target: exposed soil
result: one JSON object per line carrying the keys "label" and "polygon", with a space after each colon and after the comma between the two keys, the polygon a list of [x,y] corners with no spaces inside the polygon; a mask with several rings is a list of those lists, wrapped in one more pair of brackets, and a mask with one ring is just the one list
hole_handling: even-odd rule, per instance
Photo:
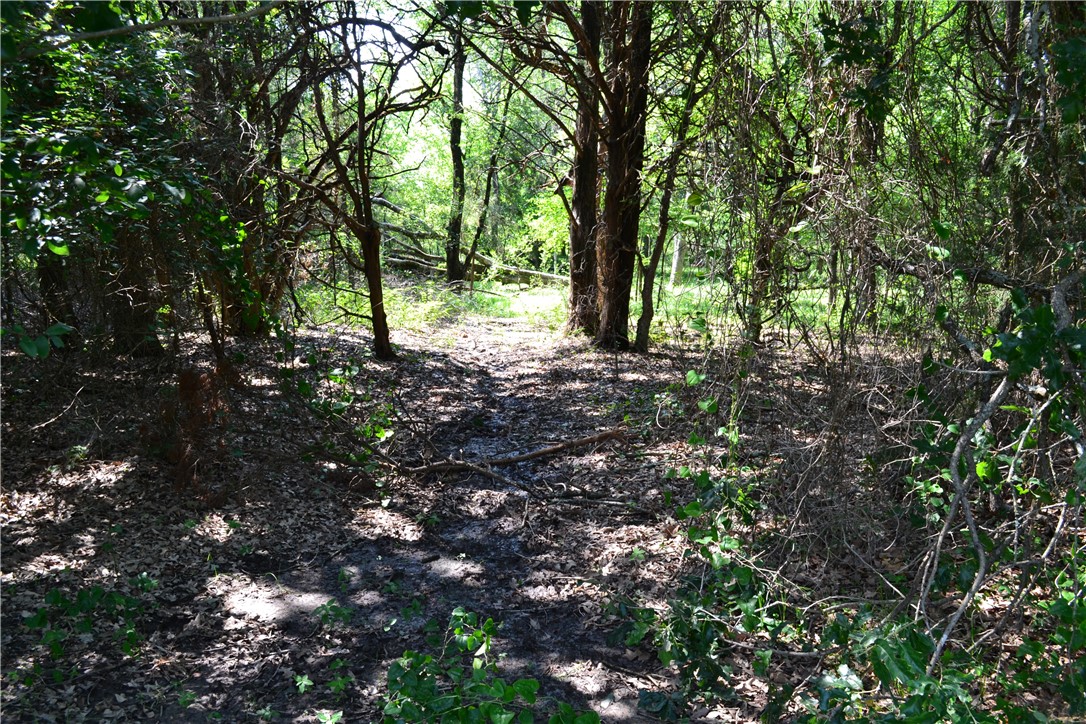
{"label": "exposed soil", "polygon": [[[244,721],[276,713],[288,720],[311,721],[320,710],[342,710],[346,721],[374,721],[387,667],[406,649],[425,649],[424,628],[430,618],[444,625],[457,605],[502,623],[495,650],[504,654],[503,673],[539,679],[542,694],[596,710],[608,721],[637,721],[637,690],[662,683],[651,653],[607,644],[615,620],[607,605],[625,592],[660,601],[679,564],[680,537],[664,503],[668,447],[651,445],[623,424],[623,416],[678,379],[680,365],[666,356],[612,355],[518,322],[475,320],[423,337],[400,333],[397,363],[364,362],[361,387],[395,394],[394,438],[380,448],[405,465],[419,466],[445,458],[470,461],[528,452],[613,429],[623,436],[494,470],[507,481],[465,470],[410,477],[379,471],[373,476],[305,453],[329,431],[275,382],[274,344],[247,349],[242,384],[230,392],[230,407],[201,475],[227,502],[211,509],[173,487],[174,467],[147,447],[148,430],[162,424],[161,408],[176,383],[175,371],[131,359],[92,369],[76,357],[36,363],[9,352],[4,355],[3,632],[6,721],[131,719]],[[53,590],[70,600],[96,587],[137,599],[135,657],[123,651],[123,615],[95,607],[90,630],[78,629],[79,613],[62,614]],[[304,334],[293,366],[304,370],[307,345],[328,362],[366,355],[364,337],[326,331]],[[329,664],[344,659],[354,682],[341,697],[328,692]],[[53,657],[42,629],[26,626],[40,608],[65,637]],[[332,600],[350,612],[349,621],[320,621],[318,608]],[[293,677],[308,674],[316,686],[300,695]]]}
{"label": "exposed soil", "polygon": [[[855,490],[848,500],[827,479],[855,481],[860,459],[816,442],[846,414],[869,421],[852,427],[856,443],[876,429],[878,400],[839,399],[795,350],[764,350],[741,387],[725,356],[713,364],[717,374],[695,392],[681,384],[687,369],[706,366],[693,348],[650,355],[601,353],[587,344],[515,321],[471,319],[422,335],[398,332],[399,361],[383,363],[368,357],[366,337],[346,329],[304,332],[285,356],[275,341],[232,345],[240,378],[209,431],[195,473],[201,493],[176,489],[177,469],[160,451],[178,371],[135,359],[90,366],[85,355],[35,362],[5,350],[3,386],[3,713],[6,720],[316,721],[318,712],[343,711],[343,721],[378,721],[387,668],[406,650],[432,650],[426,636],[458,606],[501,623],[495,646],[504,678],[537,678],[544,697],[597,711],[606,722],[649,721],[637,708],[639,691],[666,690],[673,672],[661,667],[649,646],[629,648],[613,632],[623,620],[615,606],[625,600],[662,609],[684,568],[684,532],[673,516],[676,505],[692,498],[689,481],[665,475],[696,456],[710,468],[726,442],[690,447],[692,395],[714,393],[722,402],[714,423],[742,422],[738,462],[762,473],[765,487],[788,484],[804,494],[790,511],[769,511],[742,535],[788,525],[798,541],[832,531],[834,518],[856,525],[856,505],[875,511],[889,499],[885,489]],[[867,561],[895,542],[896,531],[875,527],[851,531],[854,559],[842,568],[816,556],[779,556],[777,572],[808,588],[876,596],[880,584]],[[746,648],[733,653],[735,701],[694,715],[720,721],[755,721],[767,701],[764,680],[752,676]],[[315,413],[298,389],[301,380],[314,382],[310,402],[333,401],[349,387],[360,415],[347,422]],[[533,452],[610,431],[613,437],[481,471],[456,466]],[[799,684],[819,666],[803,658],[781,662],[775,680]],[[347,387],[330,384],[327,371],[348,369],[352,359],[360,368]],[[132,611],[92,600],[96,591],[121,593]],[[444,461],[447,469],[421,475],[404,472]],[[351,462],[368,445],[373,447],[368,469]],[[342,693],[327,686],[338,676],[350,677]],[[309,676],[314,686],[301,694],[295,676]],[[893,364],[880,359],[878,375],[893,374]],[[897,540],[894,555],[907,555],[907,541]],[[195,353],[185,364],[210,366]],[[395,434],[378,442],[383,426]]]}

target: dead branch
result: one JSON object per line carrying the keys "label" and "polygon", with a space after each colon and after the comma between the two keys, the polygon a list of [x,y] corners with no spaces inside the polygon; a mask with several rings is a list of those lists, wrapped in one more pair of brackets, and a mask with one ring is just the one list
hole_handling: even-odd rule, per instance
{"label": "dead branch", "polygon": [[[620,430],[611,430],[591,436],[561,443],[529,453],[480,461],[483,464],[491,466],[505,466],[558,453],[565,450],[597,443],[610,439],[623,438],[625,434]],[[415,475],[422,475],[437,472],[464,469],[468,469],[471,464],[461,461],[447,460],[442,462],[415,468],[409,468],[405,472]]]}
{"label": "dead branch", "polygon": [[440,462],[414,468],[400,468],[402,473],[417,476],[440,472],[469,471],[482,474],[523,490],[537,498],[541,497],[538,493],[519,483],[494,472],[490,467],[510,465],[554,454],[574,448],[590,445],[612,439],[624,439],[624,433],[620,430],[610,430],[598,434],[561,443],[529,453],[480,461],[476,463],[449,459]]}

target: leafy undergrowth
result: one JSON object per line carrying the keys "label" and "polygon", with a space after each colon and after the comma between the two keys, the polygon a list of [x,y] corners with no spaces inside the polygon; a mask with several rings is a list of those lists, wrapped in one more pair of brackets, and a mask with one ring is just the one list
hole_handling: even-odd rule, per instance
{"label": "leafy undergrowth", "polygon": [[[1036,510],[1027,530],[1037,563],[996,569],[932,668],[936,635],[974,579],[968,540],[956,531],[932,564],[930,585],[920,575],[951,496],[937,492],[940,470],[912,442],[927,433],[936,452],[954,437],[924,428],[933,417],[894,412],[923,375],[888,353],[861,349],[847,379],[835,377],[800,348],[674,350],[654,356],[608,355],[517,321],[474,319],[423,335],[398,334],[399,361],[373,361],[364,337],[344,328],[231,347],[236,374],[201,434],[185,436],[177,420],[178,370],[130,360],[99,366],[79,354],[36,360],[4,351],[3,706],[5,720],[384,721],[634,721],[655,719],[932,721],[1074,715],[1082,672],[1081,568],[1065,538],[1042,560],[1056,533],[1082,531],[1075,504],[1013,499]],[[529,454],[611,430],[622,435],[533,457]],[[982,530],[1007,531],[999,507],[978,513]],[[193,448],[186,458],[169,452],[178,435]],[[211,375],[210,364],[194,356],[184,363]],[[485,460],[520,458],[487,468]]]}

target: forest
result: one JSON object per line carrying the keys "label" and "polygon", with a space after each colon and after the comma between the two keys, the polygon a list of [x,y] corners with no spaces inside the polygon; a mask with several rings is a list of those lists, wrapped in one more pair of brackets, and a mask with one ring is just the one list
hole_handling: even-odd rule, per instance
{"label": "forest", "polygon": [[4,0],[0,5],[0,319],[2,486],[0,493],[0,710],[5,721],[336,722],[1086,722],[1086,3],[1048,0],[578,0]]}

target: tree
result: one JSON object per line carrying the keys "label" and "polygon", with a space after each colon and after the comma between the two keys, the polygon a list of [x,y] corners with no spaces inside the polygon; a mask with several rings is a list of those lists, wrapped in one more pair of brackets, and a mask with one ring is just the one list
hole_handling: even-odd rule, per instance
{"label": "tree", "polygon": [[596,334],[599,326],[599,313],[597,283],[596,237],[598,232],[599,162],[600,94],[592,73],[592,64],[599,62],[601,33],[600,4],[591,0],[581,0],[580,11],[584,42],[578,46],[577,56],[583,67],[575,80],[577,96],[577,113],[573,139],[572,196],[569,206],[570,226],[569,238],[570,284],[568,329],[582,331],[590,335]]}
{"label": "tree", "polygon": [[[704,97],[716,75],[707,81],[703,76],[704,68],[729,7],[726,3],[719,3],[705,28],[695,27],[692,33],[697,50],[689,67],[680,66],[676,75],[686,75],[686,81],[679,96],[681,104],[673,132],[668,133],[672,148],[662,162],[664,180],[658,185],[660,196],[657,229],[654,243],[647,264],[639,255],[638,260],[642,274],[641,300],[642,311],[637,323],[634,349],[646,353],[649,348],[649,335],[654,313],[654,297],[657,272],[667,241],[670,225],[672,200],[683,154],[687,151],[691,137],[695,106]],[[682,259],[678,250],[676,259]]]}
{"label": "tree", "polygon": [[452,162],[453,195],[447,231],[445,254],[447,281],[452,282],[464,280],[464,265],[461,260],[462,235],[465,199],[465,179],[464,154],[461,140],[464,116],[464,74],[466,62],[466,55],[463,40],[463,17],[457,17],[452,24],[451,32],[453,37],[452,64],[453,70],[452,97],[452,107],[449,124],[450,151]]}

